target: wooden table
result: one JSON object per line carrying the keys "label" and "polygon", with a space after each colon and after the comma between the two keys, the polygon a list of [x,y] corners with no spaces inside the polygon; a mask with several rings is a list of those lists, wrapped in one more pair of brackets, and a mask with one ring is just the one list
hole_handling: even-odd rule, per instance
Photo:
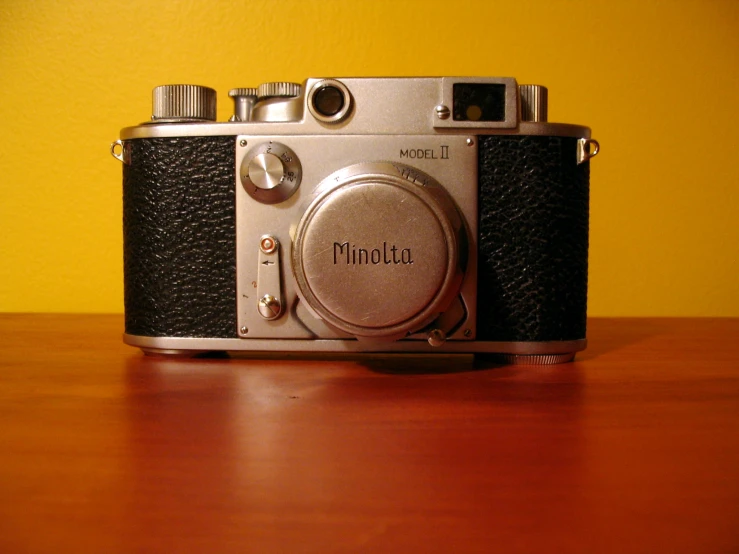
{"label": "wooden table", "polygon": [[0,326],[0,552],[195,552],[199,553],[458,552],[603,552],[686,553],[739,552],[739,319],[591,319],[590,348],[570,364],[545,367],[476,367],[467,360],[323,360],[163,359],[146,357],[121,342],[122,316],[3,315]]}

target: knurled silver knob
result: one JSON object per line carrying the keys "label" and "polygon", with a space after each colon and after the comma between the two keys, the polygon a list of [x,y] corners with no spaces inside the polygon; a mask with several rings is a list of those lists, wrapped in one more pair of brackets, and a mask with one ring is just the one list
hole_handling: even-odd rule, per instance
{"label": "knurled silver knob", "polygon": [[259,99],[277,97],[296,97],[300,95],[302,87],[299,83],[285,82],[270,82],[261,84],[258,88],[258,95]]}
{"label": "knurled silver knob", "polygon": [[521,120],[528,122],[547,122],[548,114],[548,92],[546,87],[539,85],[519,85],[519,92],[521,103]]}
{"label": "knurled silver knob", "polygon": [[236,88],[229,91],[229,97],[252,96],[257,96],[257,88]]}
{"label": "knurled silver knob", "polygon": [[210,88],[196,85],[164,85],[156,87],[153,91],[153,103],[152,120],[193,120],[216,121],[216,91]]}

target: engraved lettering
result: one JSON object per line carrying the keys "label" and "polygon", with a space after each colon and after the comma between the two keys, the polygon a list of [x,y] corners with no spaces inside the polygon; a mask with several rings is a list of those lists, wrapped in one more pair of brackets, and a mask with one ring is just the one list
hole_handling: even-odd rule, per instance
{"label": "engraved lettering", "polygon": [[349,243],[345,242],[341,244],[334,242],[334,265],[338,264],[337,263],[337,246],[339,250],[338,254],[341,255],[346,247],[346,265],[349,265]]}
{"label": "engraved lettering", "polygon": [[428,149],[416,148],[401,148],[399,151],[399,155],[401,159],[405,158],[412,159],[428,159],[433,160],[440,159],[449,160],[449,145],[441,145],[439,149],[427,148]]}
{"label": "engraved lettering", "polygon": [[351,265],[355,266],[378,265],[391,265],[395,264],[410,265],[414,263],[412,256],[411,248],[400,248],[394,244],[390,244],[385,241],[382,243],[382,247],[371,248],[363,248],[345,241],[341,243],[337,242],[333,242],[333,261],[334,265]]}

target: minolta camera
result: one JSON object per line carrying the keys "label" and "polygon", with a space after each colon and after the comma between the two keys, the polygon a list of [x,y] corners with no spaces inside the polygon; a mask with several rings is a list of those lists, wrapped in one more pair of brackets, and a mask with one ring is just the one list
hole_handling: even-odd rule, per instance
{"label": "minolta camera", "polygon": [[150,354],[194,354],[207,351],[294,353],[317,352],[494,353],[513,363],[557,363],[571,360],[586,344],[589,189],[589,159],[599,150],[587,127],[547,122],[547,88],[535,85],[518,85],[514,78],[311,78],[302,83],[267,83],[258,87],[230,90],[235,110],[228,121],[216,122],[216,91],[202,86],[170,85],[154,88],[152,121],[125,128],[110,150],[123,164],[125,341]]}

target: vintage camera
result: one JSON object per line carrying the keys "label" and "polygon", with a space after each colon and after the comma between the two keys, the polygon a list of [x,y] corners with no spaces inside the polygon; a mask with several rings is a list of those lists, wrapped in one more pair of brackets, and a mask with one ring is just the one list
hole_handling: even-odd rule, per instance
{"label": "vintage camera", "polygon": [[586,344],[589,184],[589,159],[599,150],[587,127],[547,122],[547,89],[536,85],[518,85],[514,78],[311,78],[302,83],[266,83],[255,89],[231,89],[235,112],[228,122],[216,122],[216,92],[207,87],[173,84],[154,88],[152,121],[123,129],[110,151],[123,165],[125,309],[125,341],[151,354],[193,354],[204,351],[478,353],[498,353],[512,363],[557,363],[571,360]]}

